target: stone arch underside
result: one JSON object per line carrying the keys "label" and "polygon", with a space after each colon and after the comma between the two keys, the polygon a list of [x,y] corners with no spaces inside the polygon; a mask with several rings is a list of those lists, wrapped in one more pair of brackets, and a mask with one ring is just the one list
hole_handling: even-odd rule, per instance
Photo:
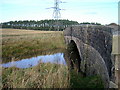
{"label": "stone arch underside", "polygon": [[81,62],[81,58],[80,54],[78,50],[78,47],[77,47],[75,42],[72,40],[71,39],[70,43],[69,43],[67,48],[69,55],[68,54],[69,58],[71,67],[71,69],[75,69],[77,72],[81,72],[80,66]]}

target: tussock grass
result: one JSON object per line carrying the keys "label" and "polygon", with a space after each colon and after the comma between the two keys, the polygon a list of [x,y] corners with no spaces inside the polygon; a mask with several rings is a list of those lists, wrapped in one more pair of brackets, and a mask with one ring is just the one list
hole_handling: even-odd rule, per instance
{"label": "tussock grass", "polygon": [[22,69],[17,68],[13,67],[9,68],[3,68],[3,75],[2,79],[3,78],[2,82],[3,84],[3,88],[8,88],[6,87],[13,88],[68,88],[69,86],[69,74],[67,66],[54,64],[46,63],[47,64],[43,63],[40,63],[39,65],[32,68]]}
{"label": "tussock grass", "polygon": [[13,60],[18,60],[24,58],[28,58],[34,56],[49,54],[52,54],[58,52],[63,52],[65,48],[63,33],[62,31],[41,31],[27,30],[29,31],[25,30],[9,29],[3,29],[2,32],[3,32],[2,35],[2,56],[3,62],[7,62]]}

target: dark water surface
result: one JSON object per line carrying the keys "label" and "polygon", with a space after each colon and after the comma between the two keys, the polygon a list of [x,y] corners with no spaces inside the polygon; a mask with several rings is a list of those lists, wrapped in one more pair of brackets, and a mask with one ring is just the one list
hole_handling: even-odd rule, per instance
{"label": "dark water surface", "polygon": [[34,57],[27,59],[23,59],[18,61],[14,61],[2,64],[2,67],[12,67],[23,68],[27,68],[35,66],[39,64],[40,62],[45,63],[61,64],[66,65],[66,62],[64,58],[64,53],[58,53],[51,55],[47,55]]}

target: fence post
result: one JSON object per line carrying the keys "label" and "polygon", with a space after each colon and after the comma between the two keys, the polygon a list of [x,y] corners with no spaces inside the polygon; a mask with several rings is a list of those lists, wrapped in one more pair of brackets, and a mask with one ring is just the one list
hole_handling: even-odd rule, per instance
{"label": "fence post", "polygon": [[112,48],[112,54],[116,57],[114,58],[115,60],[115,82],[119,89],[120,89],[120,45],[119,47],[120,43],[120,35],[113,35]]}

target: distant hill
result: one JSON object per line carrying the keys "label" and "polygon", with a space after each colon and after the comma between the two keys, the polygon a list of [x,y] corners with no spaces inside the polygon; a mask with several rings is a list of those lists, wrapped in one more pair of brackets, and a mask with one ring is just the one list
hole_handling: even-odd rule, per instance
{"label": "distant hill", "polygon": [[50,30],[54,31],[58,29],[57,28],[58,26],[60,31],[61,31],[65,29],[67,27],[71,25],[76,25],[80,24],[76,21],[64,20],[57,20],[59,21],[53,20],[42,20],[38,21],[30,20],[31,21],[26,20],[24,21],[13,21],[1,23],[2,27],[3,28],[7,28],[20,29],[24,29],[39,30],[44,30],[49,31]]}
{"label": "distant hill", "polygon": [[92,23],[86,22],[82,22],[84,23],[80,23],[80,25],[86,25],[84,24],[93,25],[100,25],[102,24],[95,22],[97,23],[91,22]]}

